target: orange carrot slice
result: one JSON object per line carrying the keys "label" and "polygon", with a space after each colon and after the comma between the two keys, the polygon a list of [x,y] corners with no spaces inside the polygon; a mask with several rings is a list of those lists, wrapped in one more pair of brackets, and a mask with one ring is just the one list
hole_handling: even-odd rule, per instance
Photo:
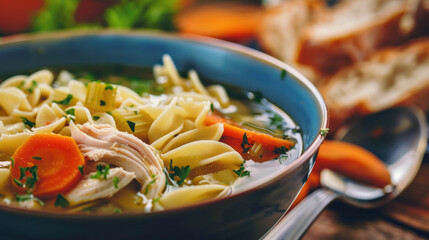
{"label": "orange carrot slice", "polygon": [[46,197],[52,197],[69,191],[78,183],[82,176],[81,172],[85,165],[85,160],[74,140],[70,137],[53,134],[35,134],[19,147],[13,156],[15,162],[11,169],[11,178],[15,185],[21,190],[31,191],[35,196],[43,198]]}
{"label": "orange carrot slice", "polygon": [[[240,152],[245,159],[251,158],[256,161],[263,161],[270,160],[274,158],[279,156],[279,154],[275,152],[276,148],[283,147],[283,146],[287,149],[293,148],[294,143],[288,140],[274,137],[270,135],[240,128],[238,124],[230,120],[217,115],[211,114],[207,114],[205,120],[205,125],[210,125],[218,123],[223,123],[224,127],[224,131],[222,135],[221,141],[229,145],[234,148],[238,152]],[[263,147],[263,153],[259,156],[255,156],[249,157],[246,151],[242,151],[244,150],[242,145],[243,139],[245,133],[248,140],[249,146],[259,142]]]}
{"label": "orange carrot slice", "polygon": [[[343,175],[358,182],[372,186],[382,188],[391,183],[391,179],[390,174],[385,164],[380,159],[370,152],[363,148],[353,144],[339,141],[325,140],[322,144],[319,151],[315,166],[311,175],[319,176],[321,170],[326,168]],[[313,179],[312,187],[316,181]]]}
{"label": "orange carrot slice", "polygon": [[234,2],[225,2],[221,3],[210,3],[192,7],[178,14],[175,20],[175,24],[180,32],[189,33],[224,39],[236,41],[245,41],[256,35],[261,21],[263,11],[261,7],[244,3]]}

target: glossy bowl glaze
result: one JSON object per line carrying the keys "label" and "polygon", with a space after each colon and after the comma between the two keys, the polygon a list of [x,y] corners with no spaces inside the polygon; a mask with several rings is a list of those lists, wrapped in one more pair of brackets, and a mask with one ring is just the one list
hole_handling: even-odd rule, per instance
{"label": "glossy bowl glaze", "polygon": [[79,31],[40,35],[28,35],[3,38],[0,43],[0,74],[5,75],[49,67],[112,64],[120,64],[128,66],[149,67],[161,62],[162,55],[167,53],[171,55],[179,70],[195,69],[201,77],[243,88],[250,91],[260,91],[268,99],[289,114],[302,129],[303,139],[303,154],[281,170],[268,175],[259,181],[250,189],[228,197],[178,209],[147,214],[141,213],[127,213],[112,215],[96,215],[62,214],[14,208],[0,205],[0,236],[6,239],[139,239],[191,239],[195,238],[254,239],[260,238],[282,215],[288,208],[305,182],[314,163],[315,156],[323,138],[319,131],[327,126],[327,114],[324,102],[314,86],[300,74],[282,62],[262,53],[234,44],[206,38],[142,32],[115,32],[109,31],[83,32]]}

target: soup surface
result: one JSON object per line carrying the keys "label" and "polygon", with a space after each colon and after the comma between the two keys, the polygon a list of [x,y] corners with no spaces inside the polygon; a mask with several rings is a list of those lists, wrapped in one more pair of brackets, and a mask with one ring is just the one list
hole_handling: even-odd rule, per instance
{"label": "soup surface", "polygon": [[34,209],[69,212],[96,213],[118,213],[137,210],[148,212],[165,210],[225,196],[250,188],[253,183],[287,165],[301,154],[302,144],[300,130],[287,115],[268,101],[259,93],[252,93],[236,88],[207,83],[203,85],[197,73],[192,70],[180,75],[169,55],[164,55],[162,64],[153,67],[154,77],[149,76],[145,70],[118,66],[89,67],[57,71],[41,70],[29,75],[18,75],[5,79],[0,86],[0,200],[2,204]]}

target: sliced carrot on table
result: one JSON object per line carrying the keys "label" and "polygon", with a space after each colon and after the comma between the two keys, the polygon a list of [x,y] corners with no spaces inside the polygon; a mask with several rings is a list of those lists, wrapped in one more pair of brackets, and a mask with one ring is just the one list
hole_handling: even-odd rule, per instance
{"label": "sliced carrot on table", "polygon": [[310,176],[312,182],[311,186],[313,187],[320,182],[320,171],[324,169],[329,169],[358,182],[372,186],[382,188],[391,183],[391,177],[386,165],[376,156],[367,150],[359,146],[350,143],[330,140],[325,140],[321,145],[313,171]]}
{"label": "sliced carrot on table", "polygon": [[15,185],[22,191],[31,191],[35,196],[43,198],[46,197],[51,197],[68,192],[79,182],[82,177],[81,172],[85,165],[85,160],[73,138],[54,134],[35,134],[19,147],[13,156],[14,163],[11,167],[11,178]]}
{"label": "sliced carrot on table", "polygon": [[[205,120],[205,125],[210,125],[218,123],[223,123],[224,127],[224,131],[222,135],[221,141],[231,146],[238,152],[246,159],[251,158],[256,161],[263,161],[270,160],[280,155],[279,149],[283,149],[283,151],[290,149],[296,144],[286,139],[277,138],[267,134],[241,128],[238,123],[236,123],[230,120],[214,114],[207,114]],[[261,144],[263,148],[259,156],[249,156],[248,152],[254,144]]]}
{"label": "sliced carrot on table", "polygon": [[175,24],[180,32],[189,33],[224,39],[238,41],[242,41],[247,40],[256,35],[261,21],[263,11],[261,7],[253,5],[237,2],[220,2],[215,3],[211,3],[194,6],[179,13],[175,19]]}

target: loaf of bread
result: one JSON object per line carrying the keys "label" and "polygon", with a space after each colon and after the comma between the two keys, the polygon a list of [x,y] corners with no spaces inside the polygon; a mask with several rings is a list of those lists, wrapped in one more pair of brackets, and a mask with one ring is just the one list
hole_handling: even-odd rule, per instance
{"label": "loaf of bread", "polygon": [[427,4],[428,0],[344,0],[332,7],[327,7],[322,0],[291,0],[268,10],[262,23],[260,34],[260,41],[263,49],[296,68],[315,83],[325,77],[333,74],[340,69],[365,59],[374,52],[383,47],[402,44],[418,33],[428,33],[429,10],[422,7]]}
{"label": "loaf of bread", "polygon": [[379,51],[366,60],[346,68],[329,78],[321,82],[318,86],[327,104],[330,115],[330,126],[334,129],[338,127],[347,119],[351,117],[379,111],[395,105],[414,103],[420,106],[425,110],[429,110],[429,38],[412,41],[406,45],[387,49]]}
{"label": "loaf of bread", "polygon": [[407,40],[416,30],[417,13],[422,1],[420,0],[361,0],[357,1],[351,0],[349,1],[344,1],[333,8],[325,11],[317,16],[317,19],[302,32],[299,45],[297,51],[297,57],[296,61],[301,64],[310,66],[316,71],[324,75],[332,74],[344,67],[363,60],[376,50],[386,46],[390,46],[400,44]]}

